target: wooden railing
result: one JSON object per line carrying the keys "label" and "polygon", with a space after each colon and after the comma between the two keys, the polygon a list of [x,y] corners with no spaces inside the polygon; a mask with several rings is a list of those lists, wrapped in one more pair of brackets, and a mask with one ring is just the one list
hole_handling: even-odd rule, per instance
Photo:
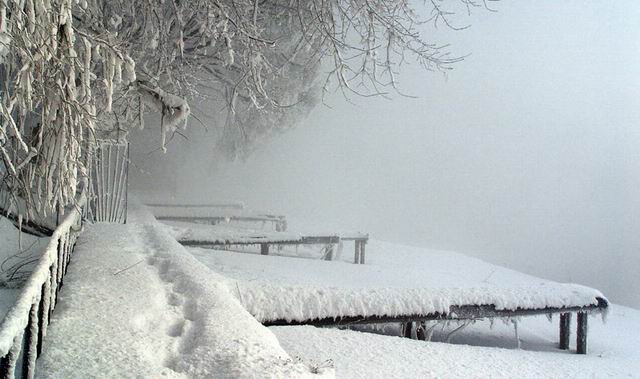
{"label": "wooden railing", "polygon": [[50,319],[51,314],[56,304],[59,291],[62,285],[69,261],[82,226],[82,211],[87,198],[83,195],[74,207],[68,208],[66,215],[53,233],[42,256],[39,260],[33,272],[23,287],[19,296],[0,324],[0,378],[13,378],[19,375],[24,378],[30,378],[34,376],[36,359],[41,354],[43,342]]}

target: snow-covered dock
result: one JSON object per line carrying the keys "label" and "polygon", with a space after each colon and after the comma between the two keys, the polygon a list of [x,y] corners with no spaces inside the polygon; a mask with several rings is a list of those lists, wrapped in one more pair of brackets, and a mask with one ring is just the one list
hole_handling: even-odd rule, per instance
{"label": "snow-covered dock", "polygon": [[[266,325],[335,325],[361,323],[406,322],[429,320],[473,320],[487,318],[509,318],[529,315],[558,313],[565,314],[579,313],[579,337],[586,337],[586,314],[605,311],[608,304],[603,294],[596,290],[579,285],[557,283],[523,274],[456,253],[406,247],[373,241],[370,250],[370,259],[366,265],[355,265],[340,261],[333,262],[277,256],[263,256],[215,250],[192,248],[192,253],[214,271],[234,280],[235,294],[251,314]],[[583,345],[578,345],[578,352],[586,352],[586,339]],[[566,336],[569,330],[566,325],[561,332]]]}
{"label": "snow-covered dock", "polygon": [[253,211],[245,208],[243,203],[232,203],[192,204],[147,204],[147,206],[158,220],[168,221],[187,222],[216,225],[222,223],[268,223],[277,231],[282,232],[287,229],[287,224],[285,216]]}
{"label": "snow-covered dock", "polygon": [[313,235],[289,232],[278,232],[266,230],[240,228],[225,224],[211,225],[179,221],[165,221],[164,222],[168,229],[169,233],[183,245],[189,247],[196,247],[215,248],[236,246],[259,245],[261,254],[269,256],[270,246],[280,247],[284,245],[324,245],[328,247],[325,259],[333,260],[335,245],[345,241],[354,241],[354,263],[364,263],[365,246],[369,238],[368,234],[356,233],[343,234],[337,233],[317,233]]}
{"label": "snow-covered dock", "polygon": [[[587,350],[587,313],[607,312],[608,302],[600,291],[573,284],[563,284],[532,277],[455,253],[424,250],[410,253],[397,247],[378,248],[371,264],[361,267],[341,266],[341,262],[302,261],[284,257],[274,258],[258,258],[253,255],[236,255],[226,252],[211,253],[210,249],[235,245],[259,245],[261,255],[269,255],[269,245],[335,244],[341,241],[340,235],[306,236],[289,232],[248,229],[215,222],[211,225],[201,224],[203,214],[212,210],[201,207],[174,207],[168,208],[181,217],[165,217],[165,208],[157,207],[152,210],[158,219],[165,220],[169,232],[182,244],[191,248],[194,253],[214,271],[233,265],[233,273],[224,275],[236,279],[237,295],[249,312],[266,325],[335,325],[365,323],[403,322],[406,326],[404,334],[410,336],[414,322],[419,334],[423,333],[422,322],[429,320],[475,320],[489,318],[509,318],[545,314],[560,314],[560,348],[568,349],[572,314],[577,314],[577,351],[584,354]],[[355,242],[354,263],[365,263],[364,246],[368,241],[368,234],[344,237]],[[282,272],[292,268],[296,274],[287,282],[282,280]],[[324,258],[331,261],[334,254],[331,248]],[[205,246],[209,251],[198,249]]]}

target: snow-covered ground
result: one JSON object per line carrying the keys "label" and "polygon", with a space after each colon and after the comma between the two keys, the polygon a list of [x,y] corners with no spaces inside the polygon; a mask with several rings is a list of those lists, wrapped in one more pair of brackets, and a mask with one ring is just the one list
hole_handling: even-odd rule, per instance
{"label": "snow-covered ground", "polygon": [[[38,238],[25,233],[20,234],[17,228],[7,219],[0,216],[0,266],[2,270],[0,270],[0,321],[3,318],[8,310],[13,304],[19,292],[19,288],[15,288],[16,283],[11,280],[11,276],[15,273],[19,276],[22,274],[28,274],[33,266],[35,261],[42,253],[48,242],[49,238]],[[31,262],[20,268],[17,273],[12,268],[16,268],[23,262]]]}
{"label": "snow-covered ground", "polygon": [[[46,337],[44,355],[38,359],[38,374],[45,377],[231,377],[297,377],[314,376],[311,368],[292,359],[280,346],[275,336],[252,317],[228,291],[222,278],[201,264],[161,228],[151,216],[135,208],[130,210],[128,225],[102,224],[90,225],[80,238]],[[320,376],[333,376],[330,368],[322,371]]]}
{"label": "snow-covered ground", "polygon": [[597,297],[605,297],[597,290],[573,284],[562,284],[530,276],[457,253],[415,248],[372,240],[367,246],[367,265],[358,265],[351,263],[353,255],[346,247],[338,261],[246,254],[219,250],[191,248],[191,252],[213,271],[237,281],[230,285],[235,288],[234,293],[249,312],[261,321],[288,320],[300,321],[341,316],[392,316],[417,314],[448,313],[451,305],[471,305],[494,304],[497,309],[514,310],[518,308],[541,309],[548,307],[567,307],[597,304]]}
{"label": "snow-covered ground", "polygon": [[[432,343],[397,337],[397,325],[389,324],[365,333],[366,326],[358,327],[360,331],[315,328],[310,326],[265,328],[251,314],[262,305],[262,316],[290,310],[295,314],[319,314],[323,305],[333,312],[340,309],[375,310],[394,302],[385,291],[410,293],[419,284],[423,288],[413,295],[426,295],[424,285],[433,285],[435,293],[428,304],[405,299],[398,305],[397,312],[413,306],[445,307],[450,301],[495,301],[506,309],[521,301],[530,304],[570,304],[602,295],[585,287],[557,284],[498,267],[458,254],[413,248],[373,241],[367,246],[367,265],[351,264],[352,252],[346,246],[338,261],[271,256],[200,249],[185,250],[146,210],[132,203],[128,225],[99,224],[89,225],[79,240],[45,339],[44,355],[38,359],[38,375],[42,377],[302,377],[312,376],[349,378],[430,377],[516,377],[639,376],[640,370],[639,338],[640,318],[640,312],[614,305],[607,324],[602,324],[597,317],[590,317],[589,355],[583,356],[557,350],[557,317],[552,326],[545,318],[525,319],[518,324],[522,349],[517,349],[513,326],[497,323],[493,329],[480,321],[452,337],[453,344],[442,343],[450,329],[436,332]],[[370,304],[307,304],[297,311],[305,291],[336,300],[336,289],[357,296],[372,296],[378,300]],[[269,301],[257,298],[251,287],[280,288]],[[489,300],[480,298],[482,289],[498,294]],[[453,283],[462,297],[448,300]]]}
{"label": "snow-covered ground", "polygon": [[526,318],[520,321],[518,330],[522,348],[517,350],[513,327],[498,323],[491,329],[488,322],[481,322],[467,328],[452,338],[453,344],[438,342],[428,342],[398,337],[353,331],[304,326],[270,327],[289,354],[313,365],[333,364],[337,378],[582,378],[625,378],[640,377],[640,333],[636,332],[640,324],[640,311],[613,305],[606,325],[591,319],[589,335],[590,354],[583,355],[557,350],[557,317],[552,327],[546,317]]}

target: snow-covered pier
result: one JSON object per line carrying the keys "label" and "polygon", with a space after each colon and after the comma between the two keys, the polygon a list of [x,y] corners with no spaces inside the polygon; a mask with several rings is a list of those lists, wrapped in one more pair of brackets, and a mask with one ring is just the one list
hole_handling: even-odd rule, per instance
{"label": "snow-covered pier", "polygon": [[[523,274],[456,253],[419,249],[387,244],[375,240],[370,243],[370,257],[367,265],[353,265],[347,260],[327,261],[277,256],[265,256],[192,248],[192,253],[212,270],[235,281],[236,295],[250,313],[265,325],[299,325],[334,326],[379,323],[398,323],[415,324],[420,337],[420,325],[426,321],[475,321],[483,319],[514,319],[527,316],[560,314],[566,321],[569,314],[578,313],[576,351],[586,354],[586,314],[605,312],[608,306],[607,300],[599,291],[579,285],[558,283]],[[569,324],[565,322],[560,324],[561,348],[568,349]],[[405,332],[408,337],[412,332],[410,326]]]}
{"label": "snow-covered pier", "polygon": [[328,247],[324,259],[332,260],[335,253],[335,246],[344,242],[353,242],[354,250],[354,257],[353,262],[357,264],[365,264],[365,247],[369,239],[369,235],[361,233],[328,233],[306,234],[289,232],[239,228],[226,224],[207,225],[199,223],[199,218],[182,217],[180,220],[166,219],[160,216],[156,216],[157,220],[162,220],[169,228],[170,233],[183,245],[189,247],[218,248],[226,248],[234,246],[246,246],[259,245],[261,255],[269,255],[270,248],[286,245],[302,246],[307,245],[323,245]]}
{"label": "snow-covered pier", "polygon": [[275,231],[282,232],[286,231],[287,227],[286,217],[282,215],[277,215],[247,210],[241,202],[233,202],[231,203],[186,204],[162,204],[152,203],[147,205],[154,215],[159,220],[166,221],[183,222],[216,225],[222,223],[268,223],[272,225]]}

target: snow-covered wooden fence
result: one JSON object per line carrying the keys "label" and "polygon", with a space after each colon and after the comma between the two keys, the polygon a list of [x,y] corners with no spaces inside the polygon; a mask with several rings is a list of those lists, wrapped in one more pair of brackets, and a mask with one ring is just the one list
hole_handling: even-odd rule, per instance
{"label": "snow-covered wooden fence", "polygon": [[125,223],[127,218],[128,190],[129,146],[128,142],[101,141],[96,149],[91,169],[90,198],[88,209],[88,217],[91,221]]}
{"label": "snow-covered wooden fence", "polygon": [[76,239],[81,230],[83,209],[86,203],[86,198],[83,191],[77,204],[67,209],[62,221],[54,231],[44,252],[33,272],[23,288],[16,302],[8,312],[0,325],[0,378],[14,378],[19,372],[23,378],[30,378],[34,376],[36,358],[41,354],[43,342],[52,311],[56,304],[59,291],[62,285],[69,261],[74,248]]}

